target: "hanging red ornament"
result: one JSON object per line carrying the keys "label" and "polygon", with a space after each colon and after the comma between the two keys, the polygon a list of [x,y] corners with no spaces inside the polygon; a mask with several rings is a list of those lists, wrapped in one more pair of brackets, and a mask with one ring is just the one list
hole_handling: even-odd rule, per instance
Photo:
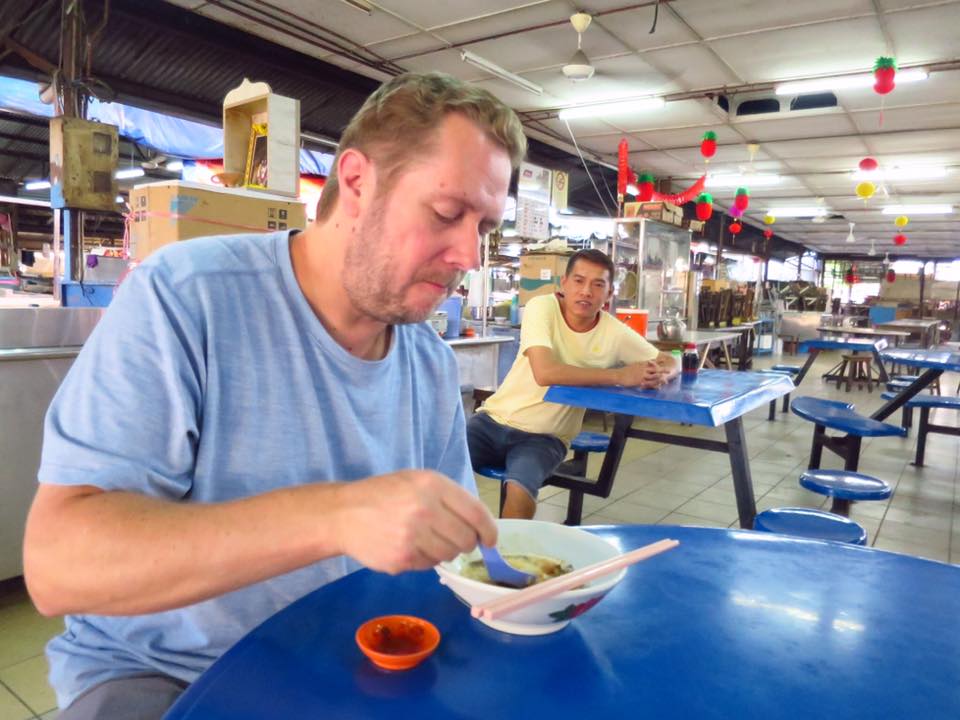
{"label": "hanging red ornament", "polygon": [[894,244],[900,246],[907,244],[907,237],[902,234],[896,234],[893,239]]}
{"label": "hanging red ornament", "polygon": [[844,282],[849,285],[853,285],[856,281],[855,266],[850,265],[847,269],[844,276]]}
{"label": "hanging red ornament", "polygon": [[622,203],[623,195],[625,195],[628,182],[628,174],[629,170],[628,161],[628,145],[627,141],[624,137],[618,144],[618,164],[617,187],[618,197]]}
{"label": "hanging red ornament", "polygon": [[896,62],[895,58],[882,56],[876,59],[874,66],[874,74],[875,80],[874,89],[877,94],[884,95],[894,90],[895,86]]}
{"label": "hanging red ornament", "polygon": [[734,204],[741,212],[747,210],[749,203],[749,190],[745,187],[738,187],[736,191]]}
{"label": "hanging red ornament", "polygon": [[732,235],[736,235],[742,231],[742,225],[738,222],[734,222],[729,225],[729,230]]}
{"label": "hanging red ornament", "polygon": [[713,210],[713,199],[711,193],[701,192],[696,199],[696,215],[699,221],[706,221],[711,218]]}
{"label": "hanging red ornament", "polygon": [[700,150],[704,158],[709,160],[711,158],[715,155],[717,147],[717,137],[715,131],[708,131],[704,133],[701,141]]}
{"label": "hanging red ornament", "polygon": [[648,173],[642,173],[639,178],[638,186],[640,191],[638,198],[641,202],[647,202],[653,199],[654,191],[654,178],[652,174]]}
{"label": "hanging red ornament", "polygon": [[683,205],[693,200],[704,190],[706,175],[703,175],[687,189],[679,193],[673,194],[654,192],[651,200],[658,201],[665,201],[677,205]]}
{"label": "hanging red ornament", "polygon": [[859,169],[864,172],[873,172],[878,168],[879,164],[874,158],[870,157],[866,157],[860,161],[859,165]]}
{"label": "hanging red ornament", "polygon": [[766,228],[763,232],[763,236],[768,240],[772,238],[773,234],[774,234],[772,230]]}
{"label": "hanging red ornament", "polygon": [[886,273],[886,279],[887,283],[894,283],[896,279],[896,274],[893,268],[889,268]]}

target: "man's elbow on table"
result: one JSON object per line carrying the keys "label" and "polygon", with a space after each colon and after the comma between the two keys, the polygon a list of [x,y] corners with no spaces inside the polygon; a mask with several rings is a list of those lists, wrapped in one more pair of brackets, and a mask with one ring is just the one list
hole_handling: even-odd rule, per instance
{"label": "man's elbow on table", "polygon": [[525,352],[528,359],[534,379],[538,386],[547,387],[557,383],[556,373],[555,371],[557,363],[550,349],[545,347],[531,347]]}
{"label": "man's elbow on table", "polygon": [[77,611],[70,589],[74,563],[64,556],[63,550],[76,544],[77,540],[64,541],[72,535],[70,527],[76,504],[91,496],[103,492],[96,488],[83,486],[73,487],[40,484],[28,516],[24,538],[23,560],[25,584],[33,603],[40,614],[47,617],[54,617]]}

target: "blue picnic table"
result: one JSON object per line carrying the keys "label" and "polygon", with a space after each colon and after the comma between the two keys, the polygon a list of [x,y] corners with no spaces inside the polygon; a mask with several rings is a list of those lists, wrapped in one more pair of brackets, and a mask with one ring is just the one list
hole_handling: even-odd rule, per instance
{"label": "blue picnic table", "polygon": [[[791,392],[794,388],[793,380],[784,375],[742,371],[712,370],[704,369],[689,379],[678,379],[657,390],[617,387],[551,386],[544,397],[547,401],[616,414],[610,443],[596,483],[613,483],[627,438],[633,438],[729,454],[740,525],[752,529],[756,506],[742,421],[743,415]],[[724,428],[727,441],[721,441],[678,434],[633,428],[633,420],[638,417],[675,423]]]}
{"label": "blue picnic table", "polygon": [[[882,338],[875,341],[851,338],[822,338],[802,342],[799,347],[799,352],[809,352],[808,358],[795,379],[795,383],[798,387],[821,352],[827,350],[839,350],[852,353],[861,352],[868,352],[873,355],[881,382],[885,383],[889,382],[889,376],[884,366],[881,354],[888,346],[887,340]],[[825,373],[824,377],[835,377],[832,370]]]}
{"label": "blue picnic table", "polygon": [[[874,718],[960,718],[960,567],[866,547],[727,529],[638,525],[587,528],[625,551],[668,536],[680,540],[679,548],[633,567],[604,600],[557,633],[532,637],[506,635],[471,619],[470,610],[430,571],[389,575],[361,569],[302,597],[251,631],[194,682],[166,715],[166,720],[256,720],[278,718],[463,720],[518,717],[582,720],[587,717],[730,718],[867,720]],[[365,659],[353,640],[357,626],[373,617],[398,613],[412,614],[430,620],[443,635],[437,651],[421,665],[407,672],[380,672]]]}

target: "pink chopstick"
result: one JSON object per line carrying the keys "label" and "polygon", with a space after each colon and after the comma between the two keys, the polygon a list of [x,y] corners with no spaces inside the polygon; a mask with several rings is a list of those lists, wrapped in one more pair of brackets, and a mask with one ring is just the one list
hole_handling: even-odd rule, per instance
{"label": "pink chopstick", "polygon": [[679,545],[679,541],[672,539],[663,539],[613,558],[593,564],[567,574],[536,584],[512,594],[472,606],[472,617],[492,620],[523,608],[544,599],[581,585],[671,549]]}

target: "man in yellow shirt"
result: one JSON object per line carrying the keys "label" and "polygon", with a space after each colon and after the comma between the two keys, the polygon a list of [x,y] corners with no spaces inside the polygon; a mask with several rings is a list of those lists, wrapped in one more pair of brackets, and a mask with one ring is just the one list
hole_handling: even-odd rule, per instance
{"label": "man in yellow shirt", "polygon": [[614,267],[608,255],[594,249],[577,251],[569,260],[559,293],[536,297],[526,305],[517,359],[497,392],[489,398],[467,424],[468,445],[474,470],[484,466],[504,467],[507,486],[502,517],[531,519],[535,514],[538,489],[564,459],[570,443],[580,430],[585,410],[543,400],[550,385],[623,386],[657,388],[677,376],[680,369],[670,354],[660,352],[646,339],[602,309],[612,296]]}

